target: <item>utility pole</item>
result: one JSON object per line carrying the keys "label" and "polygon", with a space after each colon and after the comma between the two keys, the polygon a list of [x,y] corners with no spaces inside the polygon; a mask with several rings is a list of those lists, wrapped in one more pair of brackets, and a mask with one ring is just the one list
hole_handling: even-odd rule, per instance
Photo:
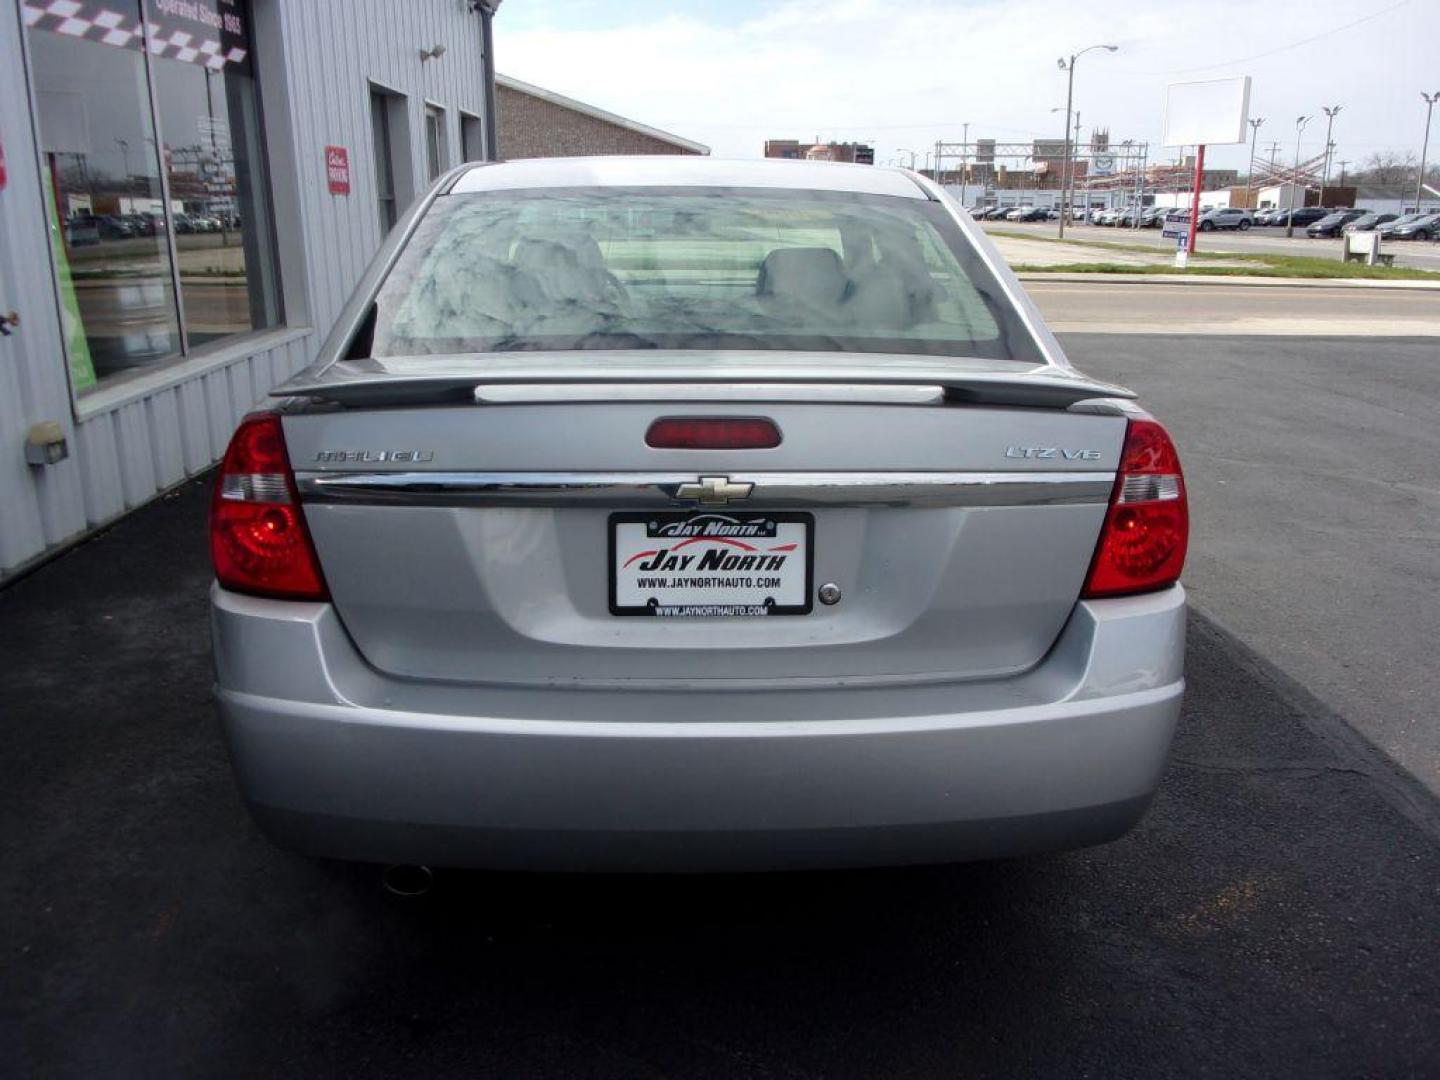
{"label": "utility pole", "polygon": [[1423,193],[1431,118],[1434,104],[1440,99],[1440,90],[1431,94],[1421,93],[1422,98],[1427,103],[1426,120],[1417,183],[1415,212],[1420,213],[1421,197]]}
{"label": "utility pole", "polygon": [[1286,238],[1293,237],[1293,215],[1295,190],[1298,185],[1299,175],[1299,162],[1301,139],[1304,128],[1313,117],[1301,116],[1296,119],[1296,144],[1294,166],[1288,202],[1288,209],[1286,217]]}
{"label": "utility pole", "polygon": [[966,202],[968,198],[968,163],[969,151],[968,134],[969,122],[963,122],[963,126],[961,157],[961,172],[962,202]]}
{"label": "utility pole", "polygon": [[1249,207],[1255,160],[1255,147],[1259,128],[1264,122],[1264,118],[1259,117],[1248,120],[1252,130],[1251,151],[1245,191],[1245,207]]}
{"label": "utility pole", "polygon": [[1346,167],[1348,164],[1348,160],[1343,159],[1339,162],[1341,171],[1340,176],[1339,186],[1343,188],[1345,187],[1346,173]]}
{"label": "utility pole", "polygon": [[1325,203],[1325,192],[1328,182],[1328,174],[1333,147],[1331,136],[1334,118],[1342,111],[1344,106],[1336,105],[1332,107],[1321,107],[1327,118],[1327,123],[1324,161],[1319,199],[1319,204],[1323,207]]}
{"label": "utility pole", "polygon": [[[1068,168],[1062,176],[1062,207],[1068,203],[1073,204],[1074,178],[1076,162],[1072,160],[1068,164]],[[1081,126],[1081,113],[1077,110],[1075,114],[1073,137],[1075,145],[1078,151]],[[1085,213],[1082,219],[1085,223],[1089,224],[1088,186]],[[1063,230],[1065,211],[1061,218],[1061,229]]]}
{"label": "utility pole", "polygon": [[[1063,239],[1066,221],[1069,211],[1067,198],[1071,185],[1071,148],[1069,134],[1071,112],[1073,105],[1074,73],[1075,65],[1081,55],[1096,49],[1103,49],[1111,53],[1118,51],[1117,45],[1102,44],[1090,46],[1070,55],[1068,62],[1063,58],[1057,61],[1058,67],[1068,73],[1064,154],[1064,161],[1062,169],[1062,210],[1059,220],[1059,237]],[[1077,136],[1079,124],[1077,116],[1076,122]]]}

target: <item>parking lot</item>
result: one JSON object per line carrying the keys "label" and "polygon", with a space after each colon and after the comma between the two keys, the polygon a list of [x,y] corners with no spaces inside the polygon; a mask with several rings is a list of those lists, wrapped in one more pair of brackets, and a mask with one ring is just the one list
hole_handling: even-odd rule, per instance
{"label": "parking lot", "polygon": [[[1204,233],[1197,237],[1197,251],[1218,255],[1226,253],[1296,255],[1340,260],[1342,256],[1342,242],[1337,239],[1309,239],[1298,226],[1293,237],[1286,238],[1283,228],[1256,227],[1246,231],[1228,230]],[[1158,228],[1134,229],[1066,223],[1065,239],[1152,246],[1159,250],[1173,253],[1175,241],[1163,239]],[[1394,265],[1440,272],[1440,242],[1393,241],[1384,245],[1384,252],[1395,255]],[[983,228],[1053,238],[1057,233],[1058,222],[1021,223],[1006,221],[986,221]]]}
{"label": "parking lot", "polygon": [[1065,339],[1077,364],[1135,385],[1174,429],[1186,461],[1196,526],[1187,581],[1201,611],[1192,619],[1186,708],[1173,760],[1152,812],[1134,834],[1108,847],[1028,860],[900,871],[782,876],[612,879],[442,873],[429,896],[407,900],[384,893],[374,868],[314,862],[274,850],[257,834],[235,796],[209,702],[204,481],[193,482],[0,593],[0,686],[11,750],[0,761],[6,855],[0,903],[8,975],[0,989],[0,1037],[12,1075],[254,1076],[263,1074],[775,1077],[894,1076],[1426,1075],[1440,1054],[1440,813],[1432,796],[1391,761],[1430,777],[1438,686],[1424,651],[1434,637],[1436,496],[1428,477],[1439,377],[1427,342],[1346,339],[1084,335]]}

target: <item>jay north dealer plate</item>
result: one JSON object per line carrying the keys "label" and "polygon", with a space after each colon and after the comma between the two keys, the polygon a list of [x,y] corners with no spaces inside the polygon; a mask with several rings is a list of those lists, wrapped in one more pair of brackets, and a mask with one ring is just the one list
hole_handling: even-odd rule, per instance
{"label": "jay north dealer plate", "polygon": [[813,516],[806,513],[771,513],[747,510],[664,513],[615,513],[609,518],[609,601],[611,614],[668,617],[734,617],[808,614],[812,610]]}

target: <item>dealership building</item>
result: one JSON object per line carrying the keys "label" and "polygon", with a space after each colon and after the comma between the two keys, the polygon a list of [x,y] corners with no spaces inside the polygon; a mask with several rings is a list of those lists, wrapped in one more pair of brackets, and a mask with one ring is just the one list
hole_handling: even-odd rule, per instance
{"label": "dealership building", "polygon": [[391,225],[425,186],[454,164],[486,157],[489,75],[485,53],[492,0],[0,0],[0,295],[0,580],[213,464],[238,420],[278,382],[305,365]]}

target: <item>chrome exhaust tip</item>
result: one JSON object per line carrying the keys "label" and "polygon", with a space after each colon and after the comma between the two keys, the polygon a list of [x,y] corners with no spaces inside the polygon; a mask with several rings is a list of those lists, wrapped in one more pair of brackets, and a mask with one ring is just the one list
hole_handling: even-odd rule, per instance
{"label": "chrome exhaust tip", "polygon": [[433,873],[428,867],[417,865],[389,865],[382,871],[382,883],[387,891],[400,897],[416,897],[424,895],[430,891],[434,877]]}

